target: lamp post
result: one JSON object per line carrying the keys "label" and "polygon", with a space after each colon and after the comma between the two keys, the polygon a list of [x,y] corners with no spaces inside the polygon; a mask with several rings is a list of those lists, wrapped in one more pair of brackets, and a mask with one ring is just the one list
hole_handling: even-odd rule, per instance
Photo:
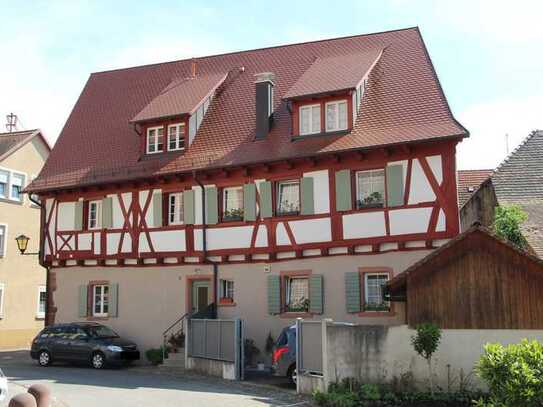
{"label": "lamp post", "polygon": [[[41,252],[26,252],[30,238],[23,233],[15,238],[17,245],[21,255],[34,255],[39,256],[39,259],[41,259]],[[45,266],[40,262],[40,263],[46,270],[46,291],[45,314],[45,326],[49,325],[48,324],[49,299],[49,268]]]}

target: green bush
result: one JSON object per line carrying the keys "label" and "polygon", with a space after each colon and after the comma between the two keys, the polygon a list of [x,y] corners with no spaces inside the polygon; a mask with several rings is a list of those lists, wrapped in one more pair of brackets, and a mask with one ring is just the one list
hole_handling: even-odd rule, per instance
{"label": "green bush", "polygon": [[529,341],[525,339],[521,343],[504,346],[498,343],[485,345],[483,354],[476,367],[476,372],[488,385],[490,392],[490,403],[478,405],[495,406],[522,406],[527,407],[543,405],[543,345],[537,341]]}
{"label": "green bush", "polygon": [[415,351],[421,356],[427,360],[429,373],[429,378],[430,390],[433,394],[433,377],[431,359],[433,354],[436,352],[440,342],[441,336],[441,330],[435,325],[431,323],[425,323],[417,326],[416,329],[416,335],[412,336],[411,342]]}
{"label": "green bush", "polygon": [[[157,365],[163,363],[163,347],[159,347],[161,348],[154,348],[148,349],[145,353],[146,357],[152,364]],[[166,349],[166,358],[168,353]]]}
{"label": "green bush", "polygon": [[507,205],[503,206],[497,206],[495,211],[493,228],[496,234],[500,237],[510,242],[521,249],[527,247],[527,242],[521,230],[522,223],[526,221],[528,217],[526,213],[517,205]]}

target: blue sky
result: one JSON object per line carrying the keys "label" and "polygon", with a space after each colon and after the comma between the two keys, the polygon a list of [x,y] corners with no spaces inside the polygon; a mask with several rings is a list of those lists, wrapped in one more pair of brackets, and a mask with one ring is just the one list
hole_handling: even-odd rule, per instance
{"label": "blue sky", "polygon": [[12,111],[20,116],[24,128],[41,127],[50,141],[56,139],[91,72],[232,51],[416,26],[420,28],[454,115],[471,133],[471,138],[459,145],[458,164],[459,169],[495,167],[506,156],[505,133],[509,134],[510,150],[532,130],[543,127],[543,30],[540,20],[543,13],[543,2],[518,0],[514,2],[462,0],[452,2],[403,0],[359,1],[212,1],[200,2],[178,1],[0,1],[2,20],[0,32],[0,118]]}

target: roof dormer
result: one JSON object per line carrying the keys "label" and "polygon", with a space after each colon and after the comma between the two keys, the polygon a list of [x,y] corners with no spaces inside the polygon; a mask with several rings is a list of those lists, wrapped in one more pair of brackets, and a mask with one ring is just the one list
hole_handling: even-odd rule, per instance
{"label": "roof dormer", "polygon": [[167,151],[181,151],[191,145],[197,131],[201,124],[217,88],[222,84],[227,77],[227,73],[219,73],[199,76],[194,75],[187,78],[174,79],[130,121],[142,125],[145,140],[144,154],[155,154]]}
{"label": "roof dormer", "polygon": [[360,53],[342,55],[316,59],[287,92],[283,98],[292,104],[292,137],[302,137],[316,135],[348,132],[353,128],[362,99],[369,74],[382,55],[383,50],[379,48]]}

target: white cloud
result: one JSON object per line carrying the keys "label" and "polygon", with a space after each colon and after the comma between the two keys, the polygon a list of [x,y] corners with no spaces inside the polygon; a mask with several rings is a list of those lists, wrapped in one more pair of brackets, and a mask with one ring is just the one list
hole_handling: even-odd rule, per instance
{"label": "white cloud", "polygon": [[470,131],[471,137],[459,144],[457,159],[459,169],[471,169],[494,168],[506,157],[506,134],[508,134],[509,148],[510,153],[534,129],[543,129],[543,94],[519,99],[502,99],[474,105],[457,115],[458,120]]}

